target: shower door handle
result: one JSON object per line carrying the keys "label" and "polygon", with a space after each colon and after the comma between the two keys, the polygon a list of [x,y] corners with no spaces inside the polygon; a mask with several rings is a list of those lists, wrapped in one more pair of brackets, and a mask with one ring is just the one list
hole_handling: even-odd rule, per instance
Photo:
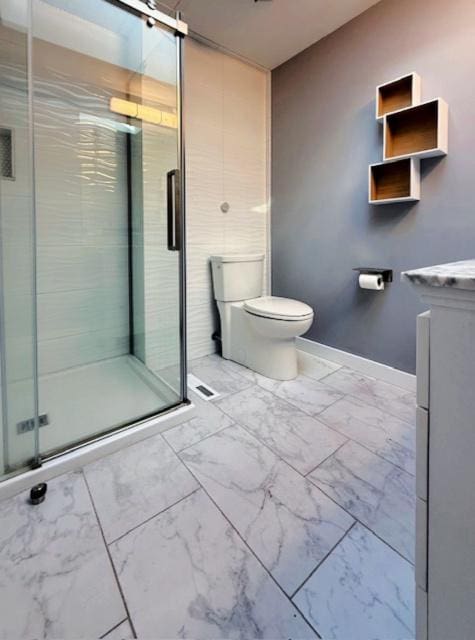
{"label": "shower door handle", "polygon": [[173,251],[178,251],[181,247],[181,199],[179,173],[179,169],[173,169],[167,173],[167,240],[168,250]]}

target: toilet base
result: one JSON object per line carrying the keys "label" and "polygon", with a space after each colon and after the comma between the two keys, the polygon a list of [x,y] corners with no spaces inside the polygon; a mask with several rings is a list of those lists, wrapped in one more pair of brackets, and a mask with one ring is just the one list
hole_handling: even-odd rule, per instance
{"label": "toilet base", "polygon": [[246,366],[260,374],[266,377],[278,380],[290,380],[296,378],[298,374],[297,357],[297,352],[295,342],[295,338],[278,341],[274,340],[266,340],[262,336],[258,336],[259,340],[259,347],[249,354],[249,362]]}
{"label": "toilet base", "polygon": [[232,303],[218,303],[221,320],[222,348],[223,357],[238,363],[268,378],[285,381],[296,378],[298,373],[295,337],[305,332],[311,324],[306,321],[301,323],[288,323],[280,321],[267,321],[263,326],[262,319],[248,313],[244,310],[242,302]]}

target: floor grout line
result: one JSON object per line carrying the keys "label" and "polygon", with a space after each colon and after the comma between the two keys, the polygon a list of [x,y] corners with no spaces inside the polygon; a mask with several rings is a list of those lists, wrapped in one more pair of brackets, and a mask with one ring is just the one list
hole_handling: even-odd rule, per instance
{"label": "floor grout line", "polygon": [[[356,516],[351,513],[348,509],[343,506],[338,502],[323,489],[320,487],[308,476],[316,470],[324,461],[323,461],[313,469],[304,475],[293,467],[293,466],[280,455],[276,453],[273,449],[253,433],[248,430],[245,425],[228,414],[222,409],[223,413],[224,413],[235,420],[235,424],[239,426],[245,430],[251,437],[253,437],[270,451],[280,460],[286,464],[289,468],[298,473],[319,490],[329,499],[357,522],[364,526],[382,542],[400,556],[404,560],[414,567],[414,562],[403,556],[401,552],[396,549],[371,528],[369,525],[363,522]],[[373,451],[370,450],[359,442],[352,439],[348,438],[346,442],[344,443],[336,450],[326,458],[326,460],[336,454],[339,449],[340,449],[351,441],[355,442],[364,448],[371,453],[387,463],[392,465],[396,469],[405,473],[413,478],[413,475],[377,454]],[[302,411],[306,415],[311,417],[315,419],[315,415],[308,414],[291,403],[290,403],[273,393],[272,395],[276,397],[280,400],[287,403],[294,410]],[[351,394],[343,394],[342,392],[342,398],[339,398],[333,403],[324,409],[319,413],[321,413],[334,404],[339,401],[347,397],[352,397]],[[334,431],[340,435],[344,435],[327,425],[322,421],[323,424]],[[252,385],[252,386],[269,391],[263,387],[257,384]],[[243,389],[239,391],[246,391]],[[224,429],[220,430],[223,431]]]}
{"label": "floor grout line", "polygon": [[186,464],[183,460],[183,463],[191,474],[200,485],[201,490],[204,492],[219,512],[252,555],[258,562],[272,581],[275,583],[278,588],[295,609],[296,609],[308,625],[316,634],[318,638],[322,638],[312,624],[311,624],[303,613],[292,600],[290,596],[285,591],[263,563],[259,557],[250,546],[246,540],[242,536],[229,519],[224,512],[212,497],[204,486],[193,472]]}
{"label": "floor grout line", "polygon": [[[345,507],[343,506],[318,485],[308,476],[316,470],[323,462],[318,465],[312,470],[307,473],[309,474],[304,475],[293,467],[291,464],[270,448],[267,444],[262,441],[253,433],[248,430],[245,425],[236,420],[234,424],[242,428],[252,437],[265,447],[282,462],[309,482],[335,504],[354,520],[362,525],[372,533],[382,542],[396,553],[403,559],[414,567],[414,562],[403,556],[401,552],[396,549],[376,532],[366,523],[362,521]],[[338,450],[350,442],[350,438],[347,441],[338,447],[338,449],[328,456],[326,460],[336,454]],[[399,470],[404,472],[404,470],[400,469],[392,463],[387,463],[390,464]],[[224,431],[225,429],[220,430]]]}
{"label": "floor grout line", "polygon": [[131,627],[132,633],[134,638],[137,639],[137,636],[133,622],[124,593],[117,574],[116,568],[113,561],[104,533],[93,498],[86,476],[82,468],[81,470],[81,474],[84,480],[87,490],[98,525],[109,560],[123,604]]}
{"label": "floor grout line", "polygon": [[346,513],[359,523],[366,528],[373,534],[382,542],[400,556],[404,560],[414,567],[414,562],[403,556],[401,552],[394,548],[388,541],[384,539],[376,532],[372,529],[370,525],[364,522],[358,517],[350,512],[347,508],[343,506],[338,502],[322,488],[319,486],[308,477],[308,481],[310,482],[335,504],[345,511]]}
{"label": "floor grout line", "polygon": [[292,600],[303,587],[330,556],[333,552],[348,535],[356,525],[358,521],[355,518],[353,522],[350,526],[336,543],[332,547],[328,552],[321,560],[318,564],[305,579],[293,593],[290,597]]}
{"label": "floor grout line", "polygon": [[331,453],[323,460],[320,462],[312,469],[305,474],[304,473],[304,477],[310,480],[308,476],[312,473],[332,457],[343,447],[351,441],[348,437],[345,442],[344,442],[340,445]]}
{"label": "floor grout line", "polygon": [[[186,495],[180,498],[166,507],[149,517],[139,523],[116,538],[109,542],[107,542],[107,546],[111,546],[119,541],[132,532],[146,524],[155,518],[161,515],[171,508],[177,505],[188,498],[199,490],[201,486],[198,486]],[[180,458],[180,461],[183,465],[183,462]]]}
{"label": "floor grout line", "polygon": [[[251,386],[228,395],[232,396],[248,390],[251,388],[256,388],[271,394],[280,401],[287,405],[294,411],[298,411],[304,414],[305,416],[310,417],[318,421],[319,420],[318,416],[327,409],[334,405],[337,402],[345,398],[347,394],[340,393],[341,397],[336,399],[326,406],[320,411],[316,413],[312,413],[294,404],[287,399],[280,396],[274,391],[263,386],[257,382],[251,384]],[[220,399],[217,399],[217,406],[219,406]],[[226,396],[221,399],[225,401],[228,396]],[[221,408],[221,412],[228,414]],[[314,380],[312,382],[319,382]],[[308,378],[306,379],[313,380],[309,378]]]}
{"label": "floor grout line", "polygon": [[[391,412],[386,409],[381,409],[377,404],[377,399],[373,404],[367,400],[361,398],[355,394],[348,393],[344,395],[363,403],[373,408],[375,408],[391,417],[411,426],[413,426],[413,423],[401,417],[401,416]],[[415,413],[416,405],[415,401],[413,408]],[[415,421],[415,415],[414,418]]]}
{"label": "floor grout line", "polygon": [[[315,415],[309,414],[298,408],[275,394],[271,394],[275,397],[289,406],[294,411],[298,411],[304,414],[306,417],[310,417],[340,436],[346,438],[345,442],[340,445],[331,453],[308,472],[303,473],[284,458],[252,431],[242,422],[224,409],[220,411],[233,420],[235,423],[244,428],[260,442],[298,473],[304,477],[306,477],[335,454],[348,442],[354,442],[376,456],[412,477],[416,476],[407,470],[384,457],[380,453],[376,452],[360,441],[345,434],[340,431],[333,426],[328,424],[320,417],[328,408],[350,396],[347,394],[340,398],[320,412],[317,418]],[[197,444],[226,428],[225,427],[203,438],[195,444]],[[273,393],[257,384],[253,387]],[[186,446],[182,451],[190,447]]]}
{"label": "floor grout line", "polygon": [[[411,476],[415,478],[415,471],[413,474],[404,468],[375,451],[366,444],[357,439],[346,434],[340,431],[335,427],[325,422],[324,417],[320,414],[319,420],[322,424],[336,433],[337,433],[348,440],[344,443],[324,460],[308,473],[311,473],[338,451],[343,446],[349,442],[354,442],[374,455]],[[398,441],[393,441],[397,444],[415,456],[415,451],[412,450],[399,443]],[[363,420],[359,421],[372,427],[375,426]],[[353,397],[349,395],[345,395],[341,400]],[[413,430],[415,437],[416,428],[414,424]]]}
{"label": "floor grout line", "polygon": [[125,618],[111,628],[105,633],[102,635],[101,635],[99,640],[103,640],[107,635],[116,629],[125,622],[129,622],[130,625],[130,621],[128,617],[125,617]]}

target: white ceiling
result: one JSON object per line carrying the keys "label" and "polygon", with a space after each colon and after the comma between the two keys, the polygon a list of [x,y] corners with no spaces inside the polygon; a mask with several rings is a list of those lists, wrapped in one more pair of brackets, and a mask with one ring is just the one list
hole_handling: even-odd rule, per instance
{"label": "white ceiling", "polygon": [[276,67],[378,2],[380,0],[265,0],[257,2],[253,0],[161,0],[161,3],[182,11],[184,20],[194,32],[251,61],[269,69]]}

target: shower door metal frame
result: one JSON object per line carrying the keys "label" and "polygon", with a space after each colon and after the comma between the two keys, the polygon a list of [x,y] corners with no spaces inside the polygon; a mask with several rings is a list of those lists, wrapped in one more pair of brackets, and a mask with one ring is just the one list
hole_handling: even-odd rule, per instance
{"label": "shower door metal frame", "polygon": [[[143,2],[139,0],[105,0],[109,3],[121,8],[125,11],[147,18],[147,23],[150,28],[164,28],[174,33],[176,45],[177,116],[178,114],[177,142],[178,174],[178,184],[180,192],[178,217],[180,228],[180,240],[177,248],[179,268],[178,279],[180,308],[179,313],[180,379],[180,400],[175,404],[126,424],[103,430],[100,434],[68,446],[41,457],[39,442],[39,407],[35,418],[37,447],[32,468],[41,467],[42,463],[59,458],[66,453],[76,451],[93,443],[99,442],[113,435],[148,422],[159,416],[165,415],[181,407],[191,404],[187,396],[187,340],[186,305],[186,230],[185,153],[184,114],[184,39],[188,32],[188,25],[181,20],[181,13],[177,11],[174,18],[152,7],[155,1]],[[36,379],[38,385],[38,375]],[[38,399],[38,389],[36,395]]]}
{"label": "shower door metal frame", "polygon": [[159,22],[163,26],[167,27],[173,30],[178,34],[184,36],[188,35],[188,25],[182,21],[180,12],[176,12],[175,18],[155,8],[156,2],[153,0],[149,0],[145,2],[141,0],[107,0],[114,4],[124,5],[124,8],[132,10]]}
{"label": "shower door metal frame", "polygon": [[121,6],[127,11],[137,13],[153,21],[148,23],[153,28],[155,20],[162,27],[174,31],[177,44],[176,50],[177,56],[177,111],[179,125],[177,131],[178,179],[180,197],[179,224],[179,244],[178,248],[179,256],[180,315],[179,335],[180,339],[180,370],[181,374],[180,387],[181,403],[188,403],[187,394],[187,352],[186,287],[186,223],[185,156],[184,105],[184,39],[188,34],[188,25],[181,18],[181,11],[176,11],[174,18],[156,8],[156,0],[106,0],[110,3]]}

